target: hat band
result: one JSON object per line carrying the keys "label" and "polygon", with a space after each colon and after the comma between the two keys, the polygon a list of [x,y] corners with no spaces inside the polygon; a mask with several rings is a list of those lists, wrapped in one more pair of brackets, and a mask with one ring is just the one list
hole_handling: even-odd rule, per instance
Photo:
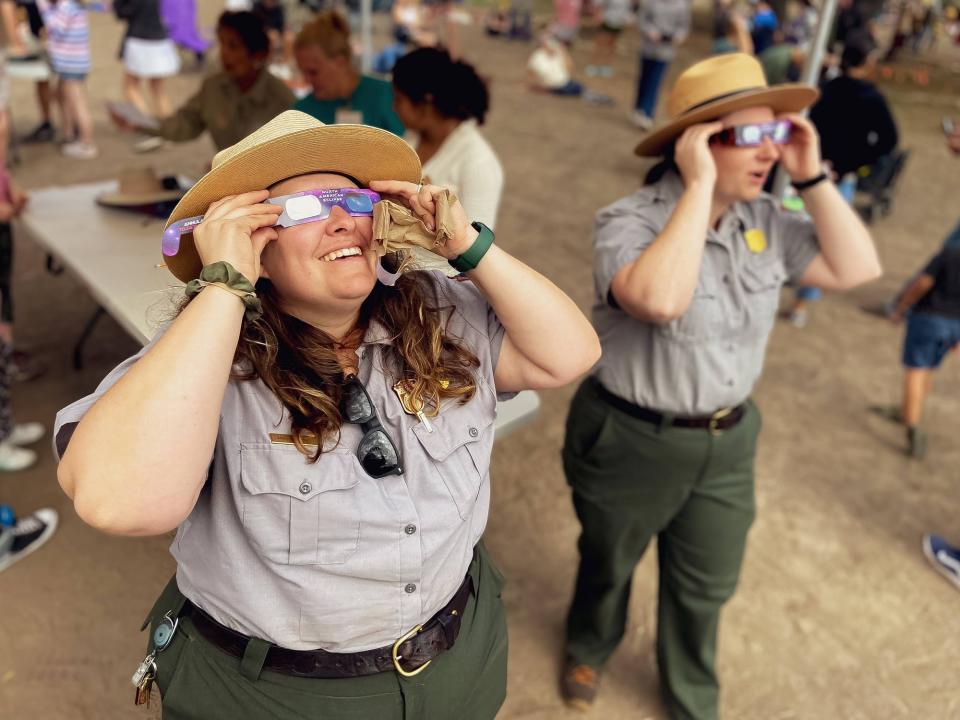
{"label": "hat band", "polygon": [[738,90],[718,96],[714,97],[687,108],[682,111],[677,117],[681,116],[694,111],[715,102],[738,96],[743,94],[760,90],[766,90],[770,88],[764,86],[755,86]]}

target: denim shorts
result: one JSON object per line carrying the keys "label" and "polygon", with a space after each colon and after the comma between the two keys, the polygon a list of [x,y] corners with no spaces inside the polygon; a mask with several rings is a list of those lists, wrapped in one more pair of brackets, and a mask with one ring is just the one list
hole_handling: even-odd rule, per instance
{"label": "denim shorts", "polygon": [[85,81],[87,77],[87,73],[69,72],[56,72],[57,76],[60,80],[75,81],[81,82]]}
{"label": "denim shorts", "polygon": [[939,367],[947,353],[960,342],[960,318],[950,317],[919,312],[914,312],[909,317],[904,341],[902,362],[906,367],[933,369]]}

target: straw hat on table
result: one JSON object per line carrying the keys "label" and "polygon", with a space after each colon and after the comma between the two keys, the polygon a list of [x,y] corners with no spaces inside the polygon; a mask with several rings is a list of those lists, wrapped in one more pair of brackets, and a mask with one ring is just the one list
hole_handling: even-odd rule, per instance
{"label": "straw hat on table", "polygon": [[729,113],[752,107],[769,107],[776,113],[799,112],[813,104],[819,96],[819,91],[812,86],[794,83],[768,86],[761,64],[752,56],[740,52],[711,57],[688,68],[678,77],[667,98],[668,119],[649,134],[636,146],[635,153],[641,156],[655,157],[659,155],[690,126],[715,120]]}
{"label": "straw hat on table", "polygon": [[[230,195],[264,189],[287,178],[310,173],[327,172],[348,175],[366,187],[372,180],[397,180],[420,183],[421,167],[417,153],[402,139],[387,131],[363,125],[327,125],[302,112],[290,110],[282,113],[236,144],[221,151],[214,157],[211,170],[184,195],[171,214],[166,226],[180,219],[204,214],[212,203]],[[202,269],[201,261],[195,247],[192,234],[182,236],[178,253],[164,259],[171,273],[184,282],[196,278]]]}

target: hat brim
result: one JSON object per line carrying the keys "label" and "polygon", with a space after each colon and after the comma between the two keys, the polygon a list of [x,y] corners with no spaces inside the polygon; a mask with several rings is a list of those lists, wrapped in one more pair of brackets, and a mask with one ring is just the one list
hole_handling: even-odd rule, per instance
{"label": "hat brim", "polygon": [[[165,226],[184,218],[203,215],[212,203],[231,195],[265,189],[285,179],[314,172],[340,173],[351,176],[365,186],[374,180],[398,180],[417,183],[421,180],[421,164],[416,152],[401,138],[387,131],[367,125],[324,125],[297,131],[255,146],[236,155],[203,176],[181,199],[174,209]],[[163,258],[170,272],[180,280],[186,282],[197,277],[203,268],[191,235],[183,235],[177,255]]]}
{"label": "hat brim", "polygon": [[753,90],[731,97],[719,99],[676,117],[661,127],[655,129],[640,141],[635,150],[635,154],[646,157],[659,156],[673,140],[689,127],[695,124],[711,121],[730,113],[752,107],[770,107],[775,113],[800,112],[813,104],[820,95],[819,90],[811,86],[802,84],[785,84],[766,89]]}

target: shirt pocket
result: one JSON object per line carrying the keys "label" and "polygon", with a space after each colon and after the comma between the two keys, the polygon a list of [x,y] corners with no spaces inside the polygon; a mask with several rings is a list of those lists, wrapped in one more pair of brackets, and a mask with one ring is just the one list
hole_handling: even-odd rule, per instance
{"label": "shirt pocket", "polygon": [[421,423],[414,426],[413,431],[429,459],[431,465],[446,487],[462,519],[467,520],[473,511],[483,481],[489,472],[495,430],[496,398],[486,384],[481,382],[473,399],[465,405],[454,402],[446,405],[436,417],[428,419],[432,427],[432,433]]}
{"label": "shirt pocket", "polygon": [[701,277],[690,304],[685,313],[680,317],[670,322],[656,326],[659,332],[677,340],[695,342],[715,338],[723,334],[727,326],[723,310],[719,283],[713,277],[707,278]]}
{"label": "shirt pocket", "polygon": [[243,443],[241,447],[241,482],[244,488],[242,522],[249,541],[262,556],[278,564],[301,565],[344,564],[357,550],[360,538],[361,516],[356,487],[361,479],[362,470],[354,454],[342,449],[323,453],[317,463],[311,464],[295,447],[261,443]]}
{"label": "shirt pocket", "polygon": [[770,258],[760,262],[750,262],[744,265],[740,277],[740,281],[744,291],[746,309],[748,314],[747,326],[760,330],[764,334],[768,333],[772,328],[779,303],[779,292],[786,280],[786,272],[777,258]]}

